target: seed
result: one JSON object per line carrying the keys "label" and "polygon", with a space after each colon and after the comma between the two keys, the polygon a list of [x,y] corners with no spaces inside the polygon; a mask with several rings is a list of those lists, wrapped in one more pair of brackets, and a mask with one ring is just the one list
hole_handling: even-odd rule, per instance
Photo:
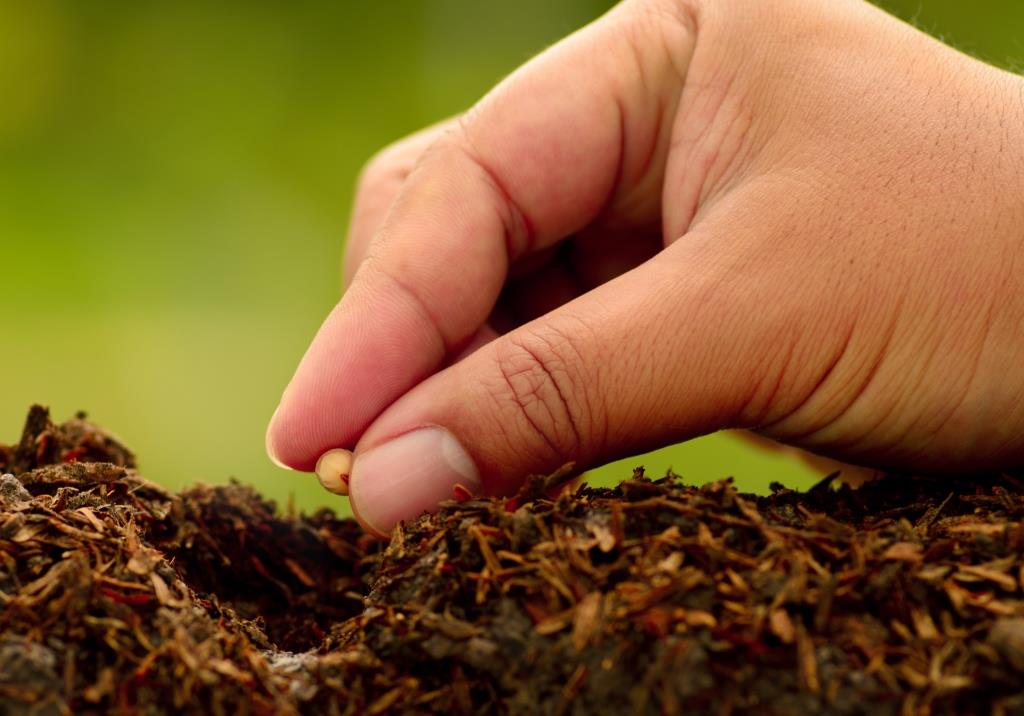
{"label": "seed", "polygon": [[316,465],[315,471],[321,485],[331,493],[339,495],[348,495],[348,482],[353,460],[352,453],[344,449],[332,449],[322,454]]}

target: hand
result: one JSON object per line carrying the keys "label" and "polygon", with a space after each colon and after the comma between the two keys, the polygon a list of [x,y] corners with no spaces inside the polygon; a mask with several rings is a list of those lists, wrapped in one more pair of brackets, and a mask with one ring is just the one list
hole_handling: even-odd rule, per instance
{"label": "hand", "polygon": [[580,468],[726,427],[751,428],[770,438],[862,464],[950,472],[1024,461],[1024,84],[1021,79],[970,59],[860,1],[627,0],[608,15],[547,51],[500,84],[467,114],[399,143],[371,162],[361,179],[347,251],[348,292],[323,325],[286,390],[268,432],[268,450],[280,463],[308,471],[327,448],[356,446],[349,495],[360,522],[379,534],[451,497],[456,485],[485,494],[508,493],[525,474],[548,472],[573,459]]}

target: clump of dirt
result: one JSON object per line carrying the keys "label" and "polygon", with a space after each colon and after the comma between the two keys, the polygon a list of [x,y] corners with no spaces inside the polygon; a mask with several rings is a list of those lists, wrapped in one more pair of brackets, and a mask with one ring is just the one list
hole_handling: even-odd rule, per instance
{"label": "clump of dirt", "polygon": [[640,469],[614,490],[583,487],[552,497],[550,488],[564,476],[533,477],[515,498],[456,501],[397,529],[385,546],[325,510],[309,517],[282,515],[252,490],[237,484],[171,493],[137,475],[132,452],[80,416],[59,426],[36,406],[19,443],[0,452],[0,713],[137,712],[618,714],[623,713],[805,714],[1024,713],[1024,484],[1017,475],[983,475],[954,482],[895,475],[857,490],[824,483],[804,494],[777,487],[770,497],[741,496],[729,481],[688,488],[672,476],[649,481]]}

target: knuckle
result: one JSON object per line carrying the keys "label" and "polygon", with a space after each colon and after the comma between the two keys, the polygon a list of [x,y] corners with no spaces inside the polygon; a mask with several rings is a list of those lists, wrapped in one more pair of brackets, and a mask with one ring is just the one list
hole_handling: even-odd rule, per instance
{"label": "knuckle", "polygon": [[577,456],[586,441],[586,428],[590,421],[583,408],[587,404],[579,388],[579,358],[570,341],[555,332],[521,331],[503,342],[497,357],[498,370],[500,377],[500,400],[520,425],[520,431],[529,439],[544,446],[550,457],[564,459]]}
{"label": "knuckle", "polygon": [[360,171],[356,184],[356,189],[357,196],[363,196],[374,191],[383,185],[392,182],[399,174],[389,147],[377,153],[366,162]]}

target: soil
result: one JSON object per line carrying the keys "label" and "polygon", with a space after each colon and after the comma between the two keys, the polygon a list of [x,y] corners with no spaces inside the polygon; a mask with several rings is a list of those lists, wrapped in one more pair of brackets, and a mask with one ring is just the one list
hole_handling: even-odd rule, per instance
{"label": "soil", "polygon": [[139,476],[131,451],[80,416],[55,426],[44,408],[34,407],[20,441],[0,453],[0,713],[196,713],[827,714],[1024,713],[1024,483],[1020,475],[986,474],[954,481],[895,475],[855,490],[825,481],[804,494],[777,486],[769,497],[741,495],[728,480],[697,488],[685,486],[673,475],[650,481],[640,469],[614,489],[580,487],[551,496],[566,474],[531,478],[517,497],[456,501],[397,529],[386,545],[364,534],[355,522],[322,511],[310,516],[283,514],[245,485],[199,486],[176,495]]}

